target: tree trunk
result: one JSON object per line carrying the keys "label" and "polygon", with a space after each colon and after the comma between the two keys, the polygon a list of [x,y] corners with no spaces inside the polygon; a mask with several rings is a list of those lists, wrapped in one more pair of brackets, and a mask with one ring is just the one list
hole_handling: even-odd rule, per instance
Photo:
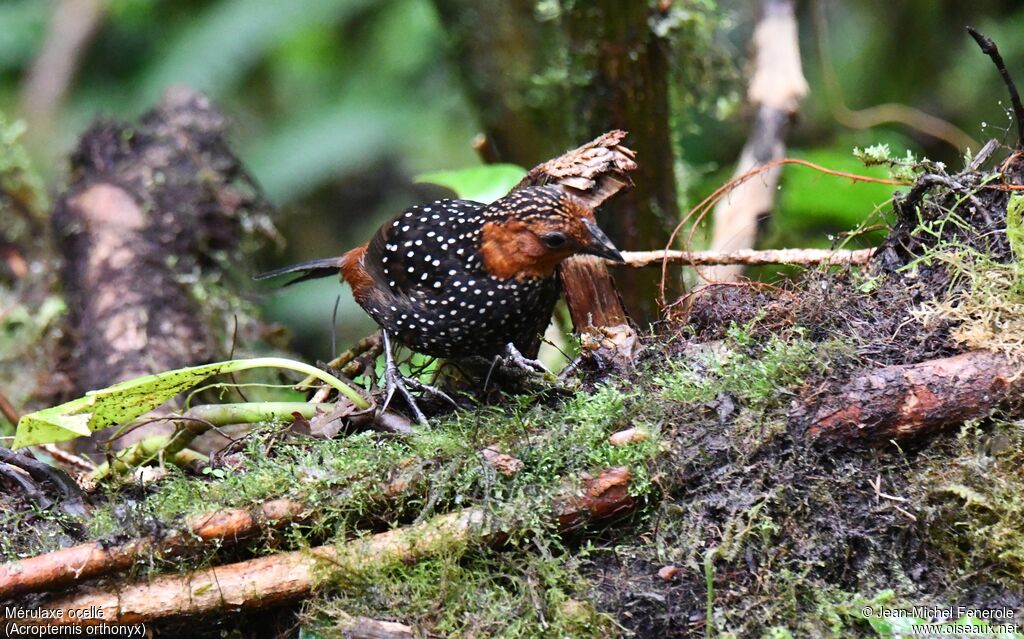
{"label": "tree trunk", "polygon": [[[56,204],[53,220],[54,233],[65,261],[62,276],[70,314],[68,367],[76,395],[134,377],[223,358],[231,347],[232,318],[246,315],[231,307],[229,266],[240,262],[241,247],[254,248],[245,238],[260,226],[266,203],[225,142],[226,119],[202,96],[186,90],[173,90],[138,124],[99,122],[84,134],[71,160],[71,184]],[[154,429],[139,428],[123,444],[154,434]]]}
{"label": "tree trunk", "polygon": [[[565,15],[543,15],[537,3],[520,0],[434,0],[442,21],[450,37],[454,62],[458,66],[487,138],[488,158],[530,167],[608,129],[624,129],[631,133],[625,144],[638,151],[637,188],[604,206],[598,217],[621,250],[663,248],[668,238],[667,226],[678,218],[673,148],[669,123],[668,57],[663,43],[648,27],[650,11],[646,2],[601,1],[594,4],[580,2]],[[628,311],[639,324],[656,318],[657,273],[623,270],[620,290]]]}
{"label": "tree trunk", "polygon": [[[568,37],[571,46],[573,74],[586,79],[575,99],[577,118],[574,129],[589,137],[609,129],[624,129],[630,133],[627,143],[637,154],[637,169],[632,173],[636,187],[603,207],[599,215],[602,226],[621,248],[628,250],[660,249],[667,244],[670,226],[680,217],[674,170],[675,155],[671,136],[667,45],[649,29],[650,11],[648,2],[623,2],[616,0],[575,3],[567,16]],[[615,272],[627,310],[637,323],[645,324],[657,317],[658,276],[656,272],[621,269]]]}

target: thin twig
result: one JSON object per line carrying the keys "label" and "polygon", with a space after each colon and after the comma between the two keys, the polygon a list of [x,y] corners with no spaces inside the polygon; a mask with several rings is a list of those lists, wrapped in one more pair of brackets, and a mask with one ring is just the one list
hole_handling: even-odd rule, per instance
{"label": "thin twig", "polygon": [[[808,167],[823,173],[856,181],[902,186],[907,186],[904,182],[888,179],[866,176],[830,169],[804,160],[792,158],[782,158],[765,164],[733,178],[721,186],[690,210],[680,221],[673,230],[665,247],[665,251],[670,250],[684,226],[692,220],[692,226],[686,245],[690,245],[693,235],[703,219],[717,202],[738,185],[764,172],[784,164],[794,164]],[[665,293],[668,259],[663,260],[658,303],[664,308],[666,304]]]}
{"label": "thin twig", "polygon": [[65,450],[54,444],[42,444],[37,447],[42,450],[52,457],[56,462],[80,472],[88,473],[95,470],[96,464],[85,458]]}
{"label": "thin twig", "polygon": [[1024,149],[1024,108],[1017,88],[994,41],[968,25],[966,29],[975,40],[983,52],[990,57],[1000,73],[1009,93],[1018,130],[1018,149]]}
{"label": "thin twig", "polygon": [[[621,253],[626,266],[638,268],[659,264],[663,262],[681,263],[691,266],[730,265],[738,264],[746,266],[776,264],[787,264],[803,266],[825,265],[868,264],[876,248],[867,248],[858,250],[800,249],[784,249],[764,250],[744,249],[732,251],[685,251],[681,250],[626,252]],[[622,263],[608,261],[609,266]]]}
{"label": "thin twig", "polygon": [[[376,332],[361,339],[348,350],[340,354],[325,365],[325,368],[332,369],[343,368],[365,353],[381,348],[380,332]],[[317,381],[313,376],[308,376],[294,386],[297,389],[307,389]]]}
{"label": "thin twig", "polygon": [[20,419],[19,414],[4,393],[0,390],[0,413],[13,425],[17,425]]}

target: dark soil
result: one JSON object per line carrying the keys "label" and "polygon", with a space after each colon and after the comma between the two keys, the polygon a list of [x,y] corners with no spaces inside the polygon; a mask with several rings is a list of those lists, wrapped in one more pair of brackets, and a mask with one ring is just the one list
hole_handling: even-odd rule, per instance
{"label": "dark soil", "polygon": [[[731,325],[747,325],[758,339],[746,352],[755,358],[766,339],[795,332],[819,344],[838,339],[850,348],[831,358],[828,370],[807,376],[797,396],[753,415],[739,398],[725,394],[667,417],[664,434],[670,448],[659,464],[661,503],[589,563],[587,569],[598,604],[638,638],[696,637],[724,633],[739,637],[761,637],[787,628],[795,636],[877,636],[860,615],[860,603],[891,595],[905,605],[955,605],[1022,610],[1024,595],[1019,579],[1005,579],[984,570],[969,573],[963,558],[979,551],[977,541],[950,526],[950,518],[964,517],[962,501],[942,492],[943,482],[966,480],[976,460],[969,448],[987,450],[997,441],[1018,457],[1024,440],[1019,429],[995,419],[956,437],[956,426],[930,439],[875,449],[814,449],[785,427],[789,411],[822,387],[875,367],[914,363],[955,354],[963,349],[950,341],[948,322],[925,327],[910,315],[915,306],[947,294],[957,285],[945,268],[926,259],[938,245],[955,246],[1007,261],[1013,258],[1006,237],[1007,191],[981,186],[996,183],[990,174],[975,171],[954,176],[927,173],[895,207],[897,222],[867,273],[812,271],[798,281],[777,286],[711,286],[693,296],[684,327],[669,326],[669,342],[652,344],[646,356],[650,362],[689,357],[695,349],[725,338]],[[1012,460],[996,454],[985,458],[992,472],[1014,474]],[[1017,506],[1003,503],[988,514],[995,518],[1011,516]],[[668,564],[681,568],[672,579],[661,579],[657,571]],[[751,424],[762,430],[752,439]]]}

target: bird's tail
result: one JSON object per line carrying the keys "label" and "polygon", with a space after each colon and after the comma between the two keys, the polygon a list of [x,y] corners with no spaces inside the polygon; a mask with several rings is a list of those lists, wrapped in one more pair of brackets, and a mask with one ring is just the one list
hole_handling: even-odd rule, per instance
{"label": "bird's tail", "polygon": [[345,264],[346,256],[339,256],[314,260],[296,264],[265,272],[254,276],[254,280],[263,280],[297,272],[299,276],[286,282],[283,286],[287,286],[303,281],[331,276],[338,276],[341,268]]}

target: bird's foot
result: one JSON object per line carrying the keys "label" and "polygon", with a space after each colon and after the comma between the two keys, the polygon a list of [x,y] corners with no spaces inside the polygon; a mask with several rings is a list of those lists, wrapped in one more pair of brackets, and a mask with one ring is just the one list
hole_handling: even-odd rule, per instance
{"label": "bird's foot", "polygon": [[531,359],[526,357],[517,349],[512,342],[506,345],[504,361],[508,366],[518,368],[531,373],[538,373],[550,380],[557,380],[556,376],[541,362],[537,359]]}
{"label": "bird's foot", "polygon": [[414,377],[407,377],[404,381],[417,390],[433,395],[442,399],[450,404],[455,408],[460,408],[459,404],[448,394],[436,386],[428,384]]}
{"label": "bird's foot", "polygon": [[396,390],[403,397],[417,423],[423,426],[427,425],[427,420],[411,391],[410,388],[441,398],[456,408],[460,407],[451,396],[435,386],[425,383],[414,377],[404,377],[395,365],[385,367],[385,400],[383,404],[382,411],[386,410]]}

